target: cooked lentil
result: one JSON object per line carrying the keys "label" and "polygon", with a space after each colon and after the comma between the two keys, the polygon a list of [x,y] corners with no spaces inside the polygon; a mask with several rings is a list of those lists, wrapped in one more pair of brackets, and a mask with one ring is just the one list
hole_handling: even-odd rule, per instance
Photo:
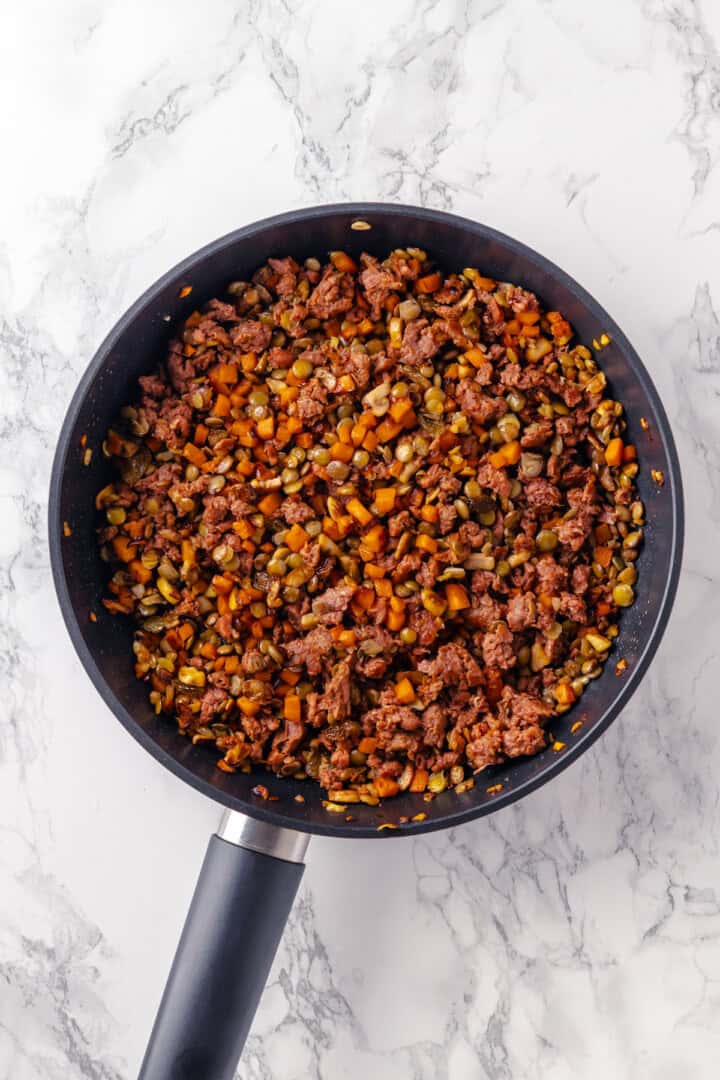
{"label": "cooked lentil", "polygon": [[248,282],[238,281],[183,322],[157,372],[140,378],[140,398],[124,409],[102,445],[119,476],[97,495],[99,548],[111,571],[105,608],[138,620],[133,644],[137,677],[148,682],[151,707],[173,719],[193,742],[214,745],[225,773],[262,765],[283,777],[314,778],[328,791],[327,810],[341,813],[349,802],[373,806],[403,791],[433,795],[472,787],[471,773],[545,748],[547,721],[571,708],[591,680],[598,677],[616,636],[619,610],[633,603],[645,511],[635,492],[636,452],[626,441],[622,404],[612,399],[596,360],[559,312],[544,310],[533,293],[470,268],[444,277],[422,250],[394,250],[385,260],[333,251],[329,262],[270,259]]}

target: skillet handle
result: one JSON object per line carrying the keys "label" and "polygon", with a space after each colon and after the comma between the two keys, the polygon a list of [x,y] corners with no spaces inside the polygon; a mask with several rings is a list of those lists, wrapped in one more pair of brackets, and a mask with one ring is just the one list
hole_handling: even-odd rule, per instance
{"label": "skillet handle", "polygon": [[236,813],[226,813],[218,834],[211,837],[139,1075],[140,1080],[232,1080],[238,1062],[304,870],[302,859],[309,839],[308,835],[259,822]]}

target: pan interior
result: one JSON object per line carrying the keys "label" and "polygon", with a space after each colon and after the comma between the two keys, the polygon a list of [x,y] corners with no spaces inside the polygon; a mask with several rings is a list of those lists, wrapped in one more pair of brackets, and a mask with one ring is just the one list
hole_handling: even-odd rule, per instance
{"label": "pan interior", "polygon": [[[665,414],[645,369],[622,332],[591,297],[558,268],[524,246],[485,227],[447,214],[407,207],[359,204],[301,211],[268,220],[230,234],[187,259],[150,288],[116,326],[96,354],[69,408],[56,455],[50,500],[50,544],[55,580],[68,627],[81,659],[104,699],[131,733],[166,766],[195,787],[229,807],[297,828],[338,835],[376,835],[378,825],[423,811],[427,819],[382,836],[440,828],[492,811],[546,781],[591,744],[628,700],[656,648],[672,604],[679,568],[682,539],[682,503],[677,459]],[[311,781],[281,780],[263,771],[230,775],[216,769],[216,751],[191,744],[168,720],[156,717],[149,706],[146,687],[133,676],[132,621],[107,614],[101,603],[106,575],[95,541],[94,494],[111,479],[109,466],[100,450],[104,433],[121,405],[135,398],[137,377],[151,370],[164,355],[172,326],[210,298],[222,295],[230,280],[245,279],[270,256],[326,257],[329,250],[342,249],[357,257],[364,250],[383,258],[394,247],[421,246],[446,272],[474,265],[491,277],[519,284],[537,293],[545,306],[562,311],[573,325],[578,340],[587,344],[606,331],[612,340],[599,356],[613,395],[626,407],[630,441],[638,447],[640,470],[637,487],[647,509],[646,538],[638,564],[639,578],[636,603],[623,613],[618,644],[601,677],[590,685],[577,706],[551,724],[552,735],[567,746],[560,754],[549,748],[532,758],[486,769],[464,796],[449,791],[426,803],[421,795],[404,794],[378,808],[352,806],[352,822],[321,807],[324,792]],[[268,803],[251,794],[260,779],[280,799]],[[93,452],[89,466],[83,463],[82,436]],[[613,671],[620,656],[628,663],[622,678]],[[360,218],[372,226],[357,232],[350,226]],[[652,469],[664,474],[662,487],[651,478]],[[500,794],[488,794],[487,788],[502,784]],[[63,522],[71,524],[71,536],[63,536]],[[575,734],[569,729],[580,719],[582,726]],[[183,298],[180,294],[189,284],[193,291]]]}

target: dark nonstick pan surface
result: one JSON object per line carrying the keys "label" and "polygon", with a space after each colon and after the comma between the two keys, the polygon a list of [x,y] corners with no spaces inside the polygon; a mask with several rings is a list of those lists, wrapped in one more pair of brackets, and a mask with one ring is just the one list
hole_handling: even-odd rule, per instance
{"label": "dark nonstick pan surface", "polygon": [[[61,432],[52,475],[49,512],[50,548],[54,578],[66,624],[81,661],[97,689],[126,729],[162,764],[187,783],[231,809],[290,828],[333,836],[376,836],[379,824],[423,811],[427,820],[380,833],[383,837],[405,835],[456,825],[505,806],[551,779],[588,748],[619,713],[637,687],[661,639],[674,598],[681,563],[683,528],[682,489],[677,455],[665,412],[648,374],[629,341],[603,308],[562,270],[526,246],[483,225],[441,212],[405,206],[359,203],[306,209],[273,217],[235,231],[190,256],[152,285],[121,319],[97,351],[72,400]],[[640,558],[636,603],[622,615],[620,637],[601,677],[591,684],[576,707],[552,723],[552,734],[567,745],[559,754],[549,748],[535,757],[483,771],[474,789],[460,796],[450,790],[428,803],[408,792],[377,808],[353,804],[351,822],[322,808],[324,793],[315,783],[279,779],[264,772],[227,774],[216,769],[216,751],[190,744],[167,719],[155,717],[148,703],[146,686],[134,679],[131,620],[109,615],[101,604],[106,574],[95,543],[94,495],[110,479],[110,468],[100,449],[105,432],[120,406],[135,398],[137,376],[150,371],[163,356],[172,326],[210,298],[222,295],[230,280],[245,279],[270,256],[325,257],[330,249],[343,249],[356,257],[363,249],[382,257],[395,247],[422,247],[447,271],[475,265],[485,274],[524,286],[538,294],[546,306],[563,312],[585,345],[606,331],[613,341],[599,356],[613,395],[625,404],[630,441],[637,446],[641,466],[637,484],[648,513],[645,541]],[[251,794],[260,780],[280,799],[266,802]],[[93,452],[89,466],[83,464],[82,435]],[[614,666],[621,657],[628,663],[624,675],[616,676]],[[368,221],[370,231],[352,231],[352,221]],[[488,795],[487,787],[503,784],[500,794]],[[650,472],[657,469],[665,479],[661,486]],[[569,728],[580,719],[583,726],[573,735]],[[179,292],[189,284],[193,291],[183,299]],[[71,536],[64,536],[63,522],[71,525]],[[305,803],[293,801],[301,791]]]}

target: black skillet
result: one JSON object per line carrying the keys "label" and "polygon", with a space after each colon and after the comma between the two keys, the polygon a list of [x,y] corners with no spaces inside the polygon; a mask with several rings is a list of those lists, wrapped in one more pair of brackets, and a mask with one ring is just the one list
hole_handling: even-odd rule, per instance
{"label": "black skillet", "polygon": [[[69,633],[87,673],[120,722],[165,768],[227,808],[219,834],[212,837],[140,1074],[142,1080],[224,1080],[232,1077],[303,870],[302,859],[310,833],[341,837],[395,837],[455,826],[506,806],[553,778],[592,745],[630,699],[657,648],[670,614],[681,564],[683,515],[680,469],[666,414],[645,368],[624,334],[594,299],[558,267],[524,245],[483,225],[438,211],[395,205],[360,203],[311,208],[276,216],[239,229],[196,252],[162,277],[124,315],[100,347],[81,380],[62,427],[52,473],[49,509],[49,542],[55,584]],[[269,256],[322,257],[337,248],[357,256],[363,249],[382,257],[394,247],[421,246],[447,271],[475,265],[492,278],[519,283],[537,293],[547,307],[562,311],[585,344],[606,332],[612,340],[599,356],[613,393],[626,407],[630,441],[637,446],[641,465],[637,486],[648,511],[636,604],[623,614],[617,651],[575,708],[553,723],[553,733],[567,748],[485,771],[474,789],[460,796],[447,791],[428,804],[409,792],[379,808],[352,806],[353,821],[326,812],[319,786],[260,774],[227,774],[215,768],[216,753],[190,743],[166,720],[155,716],[148,705],[147,688],[133,677],[132,622],[106,614],[101,604],[106,572],[96,552],[94,495],[109,480],[109,467],[100,450],[102,438],[121,405],[134,398],[138,376],[151,370],[162,355],[172,326],[208,299],[221,295],[230,280],[248,278]],[[379,824],[424,811],[427,819],[378,833]],[[279,801],[262,801],[251,793],[260,779],[267,783]],[[624,676],[615,675],[615,657],[628,661]],[[83,435],[93,452],[90,464],[84,464]],[[372,229],[356,232],[350,225],[361,219]],[[486,789],[500,782],[503,791],[489,795]],[[573,735],[569,728],[582,717],[582,727]],[[65,537],[63,523],[71,523],[71,534]]]}

